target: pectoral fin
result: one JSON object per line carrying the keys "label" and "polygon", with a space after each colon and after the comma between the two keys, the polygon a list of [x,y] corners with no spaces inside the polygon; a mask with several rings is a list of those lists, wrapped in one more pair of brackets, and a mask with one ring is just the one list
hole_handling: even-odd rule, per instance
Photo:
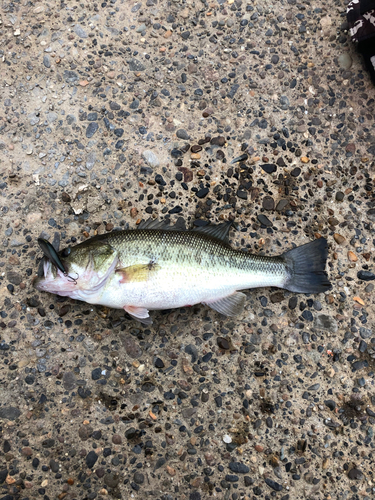
{"label": "pectoral fin", "polygon": [[130,266],[123,268],[116,269],[115,272],[121,274],[121,278],[120,283],[124,283],[139,282],[147,281],[151,277],[152,273],[156,272],[160,267],[156,264],[152,262],[148,264],[138,264]]}
{"label": "pectoral fin", "polygon": [[227,316],[236,316],[240,314],[243,310],[246,299],[246,295],[240,292],[236,292],[229,296],[224,297],[214,301],[207,301],[203,303],[218,312]]}
{"label": "pectoral fin", "polygon": [[152,320],[149,315],[149,311],[145,308],[134,306],[124,306],[124,309],[130,316],[143,324],[148,325],[152,324]]}

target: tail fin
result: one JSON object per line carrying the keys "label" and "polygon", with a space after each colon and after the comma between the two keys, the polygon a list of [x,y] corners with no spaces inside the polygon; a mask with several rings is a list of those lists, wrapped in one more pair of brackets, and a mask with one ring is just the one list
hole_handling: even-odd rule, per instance
{"label": "tail fin", "polygon": [[321,238],[291,250],[283,254],[289,273],[289,277],[283,287],[289,291],[303,293],[318,293],[326,291],[332,287],[325,271],[326,262],[328,253],[327,248],[327,239]]}

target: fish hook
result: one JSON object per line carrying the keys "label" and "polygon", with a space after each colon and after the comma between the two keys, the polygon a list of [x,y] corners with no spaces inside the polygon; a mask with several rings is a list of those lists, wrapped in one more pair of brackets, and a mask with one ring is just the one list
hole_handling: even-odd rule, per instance
{"label": "fish hook", "polygon": [[71,276],[67,274],[69,273],[65,272],[64,275],[70,282],[74,283],[74,285],[77,285],[77,281],[79,277],[79,274],[77,273],[76,272],[77,276],[78,277],[74,278]]}

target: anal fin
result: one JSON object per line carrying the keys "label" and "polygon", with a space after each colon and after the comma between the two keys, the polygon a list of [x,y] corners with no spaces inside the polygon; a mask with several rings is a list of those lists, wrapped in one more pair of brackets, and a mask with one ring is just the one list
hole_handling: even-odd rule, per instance
{"label": "anal fin", "polygon": [[124,306],[123,309],[133,318],[143,324],[148,325],[152,324],[152,320],[149,315],[149,311],[146,308],[134,306]]}
{"label": "anal fin", "polygon": [[237,316],[243,311],[244,306],[246,299],[246,295],[240,292],[236,292],[228,296],[212,301],[207,301],[203,303],[213,309],[220,313],[230,317]]}

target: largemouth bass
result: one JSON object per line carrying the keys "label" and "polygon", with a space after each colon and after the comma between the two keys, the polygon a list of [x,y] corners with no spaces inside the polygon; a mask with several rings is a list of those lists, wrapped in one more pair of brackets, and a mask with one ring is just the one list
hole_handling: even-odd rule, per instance
{"label": "largemouth bass", "polygon": [[274,257],[255,255],[231,248],[228,237],[231,223],[207,226],[188,231],[178,229],[178,225],[170,226],[163,222],[149,220],[140,224],[137,230],[116,231],[93,237],[77,245],[57,252],[47,240],[38,240],[44,254],[43,263],[34,282],[36,289],[107,307],[123,309],[132,317],[144,324],[152,323],[148,311],[176,308],[202,303],[227,316],[237,316],[242,312],[247,296],[239,291],[257,287],[277,287],[300,293],[318,293],[327,291],[331,286],[325,271],[327,255],[327,240],[321,238]]}

